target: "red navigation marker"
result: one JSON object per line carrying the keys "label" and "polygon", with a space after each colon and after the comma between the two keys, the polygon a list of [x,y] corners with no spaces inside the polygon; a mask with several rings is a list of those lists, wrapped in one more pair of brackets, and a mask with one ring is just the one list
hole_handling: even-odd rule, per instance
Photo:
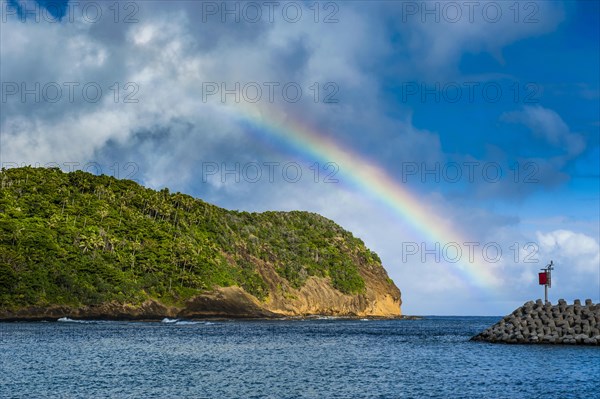
{"label": "red navigation marker", "polygon": [[539,278],[539,285],[543,285],[544,287],[545,299],[545,303],[548,303],[548,288],[551,287],[551,272],[554,268],[553,265],[554,267],[553,261],[550,261],[546,268],[540,269],[543,271],[538,274]]}
{"label": "red navigation marker", "polygon": [[539,285],[546,285],[548,281],[548,276],[547,272],[542,272],[538,274],[539,276]]}

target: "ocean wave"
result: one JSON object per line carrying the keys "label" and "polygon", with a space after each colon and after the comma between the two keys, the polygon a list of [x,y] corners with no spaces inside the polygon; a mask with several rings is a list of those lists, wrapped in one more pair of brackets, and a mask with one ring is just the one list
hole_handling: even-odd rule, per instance
{"label": "ocean wave", "polygon": [[213,325],[216,323],[211,322],[195,321],[187,320],[164,318],[161,322],[161,323],[177,325],[195,325],[199,324],[208,325]]}
{"label": "ocean wave", "polygon": [[193,321],[180,320],[175,323],[177,325],[192,325],[201,324],[201,322]]}
{"label": "ocean wave", "polygon": [[92,323],[92,321],[84,320],[80,320],[72,319],[67,317],[63,317],[58,319],[57,318],[57,322],[74,323],[87,324]]}

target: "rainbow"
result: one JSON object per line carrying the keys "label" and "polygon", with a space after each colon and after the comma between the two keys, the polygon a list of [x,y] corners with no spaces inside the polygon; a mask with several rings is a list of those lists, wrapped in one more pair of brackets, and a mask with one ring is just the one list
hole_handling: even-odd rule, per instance
{"label": "rainbow", "polygon": [[[305,124],[273,108],[264,109],[237,104],[234,109],[230,109],[231,116],[246,124],[249,123],[263,134],[279,139],[306,155],[314,157],[323,162],[334,161],[339,167],[339,173],[351,182],[365,194],[378,200],[421,233],[431,242],[439,242],[442,247],[447,243],[457,243],[461,245],[472,240],[465,239],[462,233],[453,227],[450,221],[436,213],[434,209],[425,204],[405,187],[400,184],[380,167],[364,157],[332,140]],[[476,288],[490,287],[498,284],[498,279],[491,271],[489,265],[476,257],[471,263],[463,250],[463,258],[449,270],[463,281]]]}

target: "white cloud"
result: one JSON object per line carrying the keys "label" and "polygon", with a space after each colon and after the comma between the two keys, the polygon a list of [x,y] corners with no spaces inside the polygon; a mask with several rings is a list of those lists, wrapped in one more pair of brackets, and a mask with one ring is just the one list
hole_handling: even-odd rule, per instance
{"label": "white cloud", "polygon": [[569,272],[596,273],[600,270],[600,247],[598,243],[594,238],[581,233],[568,230],[556,230],[544,233],[537,231],[536,236],[540,246],[540,252],[553,259],[555,259],[561,269],[566,268]]}

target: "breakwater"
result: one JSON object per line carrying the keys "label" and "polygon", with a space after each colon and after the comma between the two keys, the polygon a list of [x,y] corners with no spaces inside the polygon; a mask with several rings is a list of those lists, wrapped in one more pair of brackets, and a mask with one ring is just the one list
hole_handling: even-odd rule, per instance
{"label": "breakwater", "polygon": [[492,326],[475,336],[470,340],[498,343],[543,344],[565,344],[600,345],[600,304],[595,304],[588,298],[583,306],[580,300],[576,300],[570,306],[565,300],[561,299],[554,306],[549,302],[544,303],[540,298],[536,302],[530,301],[521,306]]}

